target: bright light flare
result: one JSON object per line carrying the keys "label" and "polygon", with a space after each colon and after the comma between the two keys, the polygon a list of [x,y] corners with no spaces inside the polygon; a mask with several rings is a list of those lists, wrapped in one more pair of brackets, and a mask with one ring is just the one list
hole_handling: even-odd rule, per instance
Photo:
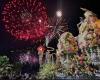
{"label": "bright light flare", "polygon": [[56,13],[57,17],[62,17],[62,11],[58,10]]}

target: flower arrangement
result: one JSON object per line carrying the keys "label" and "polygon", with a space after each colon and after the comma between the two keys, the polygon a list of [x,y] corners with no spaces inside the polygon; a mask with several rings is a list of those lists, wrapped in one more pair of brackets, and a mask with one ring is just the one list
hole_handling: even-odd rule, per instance
{"label": "flower arrangement", "polygon": [[10,72],[12,69],[13,65],[11,63],[10,65],[9,58],[6,56],[0,56],[0,75],[7,73],[11,73]]}
{"label": "flower arrangement", "polygon": [[97,45],[97,37],[95,33],[93,32],[95,31],[89,30],[85,37],[86,42],[88,47],[92,47],[96,45]]}
{"label": "flower arrangement", "polygon": [[41,68],[38,74],[38,79],[43,80],[47,79],[48,80],[49,79],[50,80],[54,77],[55,73],[55,64],[49,63],[48,64],[44,64]]}
{"label": "flower arrangement", "polygon": [[58,45],[58,50],[60,50],[66,53],[76,53],[78,50],[77,42],[74,36],[69,32],[66,32],[62,34],[59,40]]}

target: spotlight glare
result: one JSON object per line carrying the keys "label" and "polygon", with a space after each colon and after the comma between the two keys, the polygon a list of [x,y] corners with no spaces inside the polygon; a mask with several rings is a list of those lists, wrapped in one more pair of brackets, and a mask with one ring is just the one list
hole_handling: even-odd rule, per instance
{"label": "spotlight glare", "polygon": [[61,17],[62,15],[62,11],[58,10],[56,13],[57,17]]}

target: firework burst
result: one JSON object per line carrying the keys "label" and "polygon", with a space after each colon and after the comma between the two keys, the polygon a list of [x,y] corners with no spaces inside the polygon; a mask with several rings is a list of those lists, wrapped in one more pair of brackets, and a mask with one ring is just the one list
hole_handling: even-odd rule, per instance
{"label": "firework burst", "polygon": [[57,38],[58,39],[62,33],[63,33],[68,30],[68,26],[65,20],[66,19],[60,18],[59,19],[55,17],[52,18],[49,18],[48,22],[49,24],[48,28],[49,27],[48,35],[47,33],[46,38],[46,45],[48,45],[48,44],[53,38]]}
{"label": "firework burst", "polygon": [[44,27],[48,25],[47,22],[47,16],[46,9],[42,0],[12,0],[10,1],[6,4],[5,5],[2,12],[3,17],[2,19],[4,23],[6,31],[10,33],[10,34],[18,39],[25,40],[31,40],[33,41],[38,40],[44,37],[45,37],[45,35],[47,31],[47,27]]}

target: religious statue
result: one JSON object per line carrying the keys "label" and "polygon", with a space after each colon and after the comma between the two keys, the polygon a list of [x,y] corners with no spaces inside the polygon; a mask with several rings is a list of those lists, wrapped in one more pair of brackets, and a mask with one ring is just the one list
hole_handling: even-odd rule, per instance
{"label": "religious statue", "polygon": [[69,63],[70,61],[70,59],[78,50],[77,42],[74,36],[69,32],[64,32],[66,33],[63,33],[58,41],[58,46],[57,44],[58,47],[57,54],[56,54],[58,59],[56,60],[58,60],[63,64],[67,63],[65,62]]}
{"label": "religious statue", "polygon": [[86,12],[84,13],[85,19],[83,21],[82,23],[81,21],[81,24],[79,28],[78,42],[79,48],[81,48],[81,49],[85,47],[87,47],[87,44],[91,44],[89,46],[93,46],[97,44],[97,41],[99,44],[99,38],[98,38],[100,35],[100,21],[97,17],[96,14],[91,11],[87,10],[88,9],[81,8],[81,9]]}

